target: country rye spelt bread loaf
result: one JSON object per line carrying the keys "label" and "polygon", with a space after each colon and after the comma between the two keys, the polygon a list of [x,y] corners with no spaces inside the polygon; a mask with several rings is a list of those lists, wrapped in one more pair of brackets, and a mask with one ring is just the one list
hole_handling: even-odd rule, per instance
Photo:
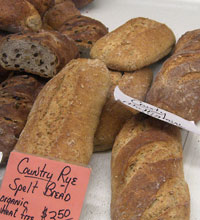
{"label": "country rye spelt bread loaf", "polygon": [[43,18],[43,23],[48,25],[54,29],[55,30],[59,30],[61,26],[62,26],[65,21],[72,17],[76,15],[80,15],[80,11],[75,7],[74,3],[70,0],[65,0],[64,2],[58,3],[56,4],[46,12]]}
{"label": "country rye spelt bread loaf", "polygon": [[67,64],[57,75],[46,84],[38,96],[30,113],[25,127],[16,145],[15,149],[21,152],[29,153],[61,160],[72,163],[84,164],[88,164],[93,151],[93,144],[94,134],[99,121],[100,114],[103,106],[106,100],[108,90],[110,86],[110,79],[109,72],[104,63],[98,60],[82,59],[76,59]]}
{"label": "country rye spelt bread loaf", "polygon": [[53,31],[41,31],[33,33],[31,32],[10,35],[6,36],[0,43],[0,63],[2,67],[8,70],[12,70],[23,71],[34,74],[39,75],[42,77],[50,78],[57,74],[65,64],[66,64],[72,59],[78,57],[78,49],[76,45],[73,40],[57,32]]}
{"label": "country rye spelt bread loaf", "polygon": [[30,30],[35,31],[39,30],[41,28],[42,24],[41,16],[32,4],[25,0],[0,0],[0,30],[3,30],[8,31],[14,33],[26,30]]}
{"label": "country rye spelt bread loaf", "polygon": [[82,57],[89,58],[90,56],[90,51],[95,42],[109,32],[108,31],[108,30],[104,24],[103,24],[99,21],[86,16],[79,15],[71,18],[65,21],[65,22],[61,27],[59,31],[63,34],[67,35],[75,41],[79,49],[80,55]]}
{"label": "country rye spelt bread loaf", "polygon": [[13,150],[16,143],[21,132],[24,127],[29,113],[36,97],[43,85],[43,83],[39,79],[29,75],[24,74],[22,75],[15,75],[10,77],[6,80],[0,84],[0,151],[3,152],[3,160],[1,161],[1,165],[5,165],[6,162],[11,151]]}
{"label": "country rye spelt bread loaf", "polygon": [[146,97],[147,92],[151,84],[152,80],[153,74],[150,68],[144,68],[133,72],[126,72],[122,75],[118,72],[111,72],[111,79],[112,85],[109,92],[106,103],[102,111],[99,124],[97,130],[95,134],[94,145],[94,151],[102,151],[109,150],[112,148],[115,138],[119,132],[125,122],[134,114],[139,112],[124,105],[119,102],[115,101],[113,92],[117,84],[121,90],[126,94],[139,100],[144,101]]}
{"label": "country rye spelt bread loaf", "polygon": [[180,38],[176,46],[175,51],[172,56],[165,61],[161,69],[157,75],[153,84],[148,94],[147,99],[148,102],[156,106],[178,115],[188,120],[194,121],[196,122],[200,120],[200,59],[200,30],[194,30],[187,33]]}
{"label": "country rye spelt bread loaf", "polygon": [[91,50],[90,54],[92,58],[97,58],[105,62],[107,66],[111,69],[119,71],[133,71],[135,70],[156,62],[168,54],[172,49],[175,43],[175,37],[173,33],[166,25],[150,19],[139,17],[130,20],[124,24],[113,31],[109,33],[97,41]]}
{"label": "country rye spelt bread loaf", "polygon": [[112,153],[112,190],[111,213],[111,220],[164,220],[189,220],[190,216],[190,197],[187,184],[184,179],[182,159],[182,148],[179,128],[173,126],[151,118],[139,122],[135,117],[125,124],[115,141]]}

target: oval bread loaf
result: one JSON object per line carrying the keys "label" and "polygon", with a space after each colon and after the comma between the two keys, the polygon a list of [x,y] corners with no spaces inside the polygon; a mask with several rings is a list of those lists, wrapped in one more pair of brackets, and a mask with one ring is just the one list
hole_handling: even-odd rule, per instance
{"label": "oval bread loaf", "polygon": [[66,36],[62,35],[55,31],[41,31],[37,32],[31,32],[16,34],[9,35],[3,38],[0,44],[0,63],[5,69],[10,70],[23,71],[34,74],[39,75],[42,77],[50,78],[57,74],[61,69],[66,64],[72,59],[78,57],[78,49],[74,41]]}
{"label": "oval bread loaf", "polygon": [[58,3],[56,4],[48,10],[45,14],[43,18],[43,23],[48,25],[54,29],[55,30],[59,30],[62,25],[63,25],[65,21],[74,16],[79,15],[80,15],[80,11],[75,7],[74,3],[70,0],[65,0],[64,2]]}
{"label": "oval bread loaf", "polygon": [[142,121],[135,118],[133,118],[125,124],[115,141],[112,153],[112,191],[111,214],[111,220],[158,220],[162,219],[169,220],[189,220],[190,216],[190,198],[187,184],[184,179],[182,159],[182,148],[179,128],[173,126],[151,118]]}
{"label": "oval bread loaf", "polygon": [[97,41],[92,48],[90,54],[92,58],[97,58],[105,62],[107,66],[111,69],[119,71],[133,71],[149,65],[159,60],[168,54],[172,49],[175,43],[175,37],[172,31],[166,25],[150,19],[139,17],[130,20],[121,26],[106,35]]}
{"label": "oval bread loaf", "polygon": [[32,4],[25,0],[0,0],[0,30],[3,30],[14,33],[27,30],[38,31],[42,26],[42,22],[40,14],[38,12]]}
{"label": "oval bread loaf", "polygon": [[28,120],[16,146],[15,149],[22,152],[29,153],[51,158],[63,160],[67,162],[82,164],[88,164],[93,151],[93,144],[94,134],[99,121],[102,108],[106,100],[107,94],[110,84],[109,72],[104,63],[98,60],[82,59],[77,59],[72,61],[63,68],[61,72],[48,82],[38,96],[30,113]]}
{"label": "oval bread loaf", "polygon": [[63,34],[67,35],[75,41],[79,49],[81,58],[82,57],[89,58],[90,56],[90,51],[95,42],[102,37],[108,33],[108,30],[104,24],[103,24],[99,21],[86,16],[78,15],[80,16],[75,16],[67,20],[66,21],[61,27],[59,31]]}

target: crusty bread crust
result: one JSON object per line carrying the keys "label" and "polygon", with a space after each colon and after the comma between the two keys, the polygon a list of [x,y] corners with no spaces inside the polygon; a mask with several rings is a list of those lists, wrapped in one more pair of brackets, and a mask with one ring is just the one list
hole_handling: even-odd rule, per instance
{"label": "crusty bread crust", "polygon": [[135,118],[133,118],[125,124],[116,139],[112,153],[112,191],[111,214],[111,219],[114,220],[155,220],[162,219],[169,220],[173,219],[180,220],[189,220],[190,216],[190,198],[187,184],[184,179],[182,160],[182,150],[180,132],[178,128],[154,119],[139,120]]}
{"label": "crusty bread crust", "polygon": [[66,161],[67,162],[82,164],[88,164],[93,151],[93,141],[94,135],[99,119],[102,108],[106,100],[108,90],[110,86],[110,81],[109,72],[104,63],[98,60],[82,59],[77,59],[72,61],[67,65],[52,79],[48,82],[40,93],[34,104],[25,127],[20,137],[15,149],[24,152]]}
{"label": "crusty bread crust", "polygon": [[180,38],[176,46],[175,51],[171,57],[166,60],[161,69],[157,75],[152,87],[149,92],[147,97],[147,101],[153,105],[157,106],[180,116],[188,120],[194,121],[196,122],[200,120],[200,64],[200,30],[193,30],[195,31],[188,32]]}
{"label": "crusty bread crust", "polygon": [[97,58],[105,62],[108,67],[114,70],[121,71],[133,71],[135,70],[156,62],[168,54],[172,49],[175,43],[175,37],[173,33],[167,26],[156,21],[145,18],[138,17],[130,20],[124,24],[113,31],[109,33],[97,41],[91,50],[90,54],[92,58]]}
{"label": "crusty bread crust", "polygon": [[79,54],[77,46],[73,40],[55,31],[41,31],[33,33],[31,32],[16,34],[8,35],[1,41],[0,46],[0,63],[5,69],[10,70],[14,70],[23,71],[34,74],[39,75],[43,77],[50,78],[57,74],[61,69],[66,64],[73,58],[77,58]]}
{"label": "crusty bread crust", "polygon": [[137,114],[139,112],[131,108],[127,107],[119,102],[115,101],[113,93],[116,85],[118,85],[121,90],[126,94],[139,100],[144,101],[151,84],[153,76],[153,74],[150,68],[145,68],[132,72],[127,72],[122,75],[124,76],[119,75],[118,76],[119,72],[111,72],[111,79],[112,85],[109,91],[109,95],[108,96],[107,101],[102,111],[99,124],[97,130],[95,134],[94,145],[94,151],[102,151],[109,150],[112,148],[114,141],[116,137],[123,125],[133,114]]}
{"label": "crusty bread crust", "polygon": [[26,74],[18,75],[9,77],[9,78],[0,84],[0,151],[3,152],[3,160],[1,161],[1,165],[5,165],[6,162],[10,153],[14,148],[15,145],[22,130],[25,125],[27,118],[32,106],[35,99],[39,91],[42,87],[42,83],[36,78]]}
{"label": "crusty bread crust", "polygon": [[39,30],[42,26],[42,23],[41,18],[38,12],[32,4],[25,0],[0,0],[0,15],[1,13],[0,20],[0,29],[14,33],[26,30],[31,30],[35,31]]}
{"label": "crusty bread crust", "polygon": [[90,54],[90,50],[96,41],[108,33],[108,30],[104,24],[103,24],[99,21],[86,16],[79,15],[71,18],[65,21],[65,22],[61,27],[59,31],[63,34],[67,35],[75,41],[79,48],[81,58],[82,57],[89,58]]}
{"label": "crusty bread crust", "polygon": [[65,0],[64,2],[58,3],[56,4],[48,10],[45,14],[43,18],[43,23],[48,25],[52,27],[55,30],[59,30],[61,26],[62,26],[65,21],[74,16],[79,15],[80,15],[80,11],[75,7],[74,3],[70,0]]}
{"label": "crusty bread crust", "polygon": [[53,6],[54,2],[54,0],[26,0],[29,2],[36,8],[41,16],[42,18],[43,16],[48,9]]}

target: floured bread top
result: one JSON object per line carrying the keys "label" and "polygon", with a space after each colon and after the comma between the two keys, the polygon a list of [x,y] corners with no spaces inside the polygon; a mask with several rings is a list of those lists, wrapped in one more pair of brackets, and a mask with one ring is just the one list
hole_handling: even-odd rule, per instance
{"label": "floured bread top", "polygon": [[130,20],[118,28],[106,35],[102,38],[96,42],[92,49],[90,54],[92,58],[96,58],[100,59],[105,62],[108,67],[115,70],[122,71],[132,71],[136,70],[153,63],[159,60],[168,54],[171,50],[175,42],[175,37],[172,31],[164,24],[146,18],[138,17]]}

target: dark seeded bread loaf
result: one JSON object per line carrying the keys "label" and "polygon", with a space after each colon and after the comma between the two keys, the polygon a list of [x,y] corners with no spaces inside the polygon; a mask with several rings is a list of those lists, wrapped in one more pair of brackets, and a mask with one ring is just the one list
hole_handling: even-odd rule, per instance
{"label": "dark seeded bread loaf", "polygon": [[6,36],[0,43],[0,63],[5,69],[10,70],[24,71],[28,73],[39,75],[43,77],[50,78],[57,74],[58,71],[67,63],[72,59],[78,57],[78,49],[76,45],[73,40],[57,32],[53,31],[41,31],[39,32],[35,33],[28,32],[24,34],[15,34]]}
{"label": "dark seeded bread loaf", "polygon": [[45,157],[50,157],[59,160],[63,160],[70,163],[87,164],[89,163],[93,150],[93,144],[94,134],[99,121],[100,114],[103,106],[106,100],[108,90],[110,86],[110,81],[109,72],[104,63],[98,60],[84,59],[74,59],[68,64],[52,79],[46,84],[38,96],[30,113],[25,127],[16,145],[15,149],[21,152],[29,153],[39,155]]}
{"label": "dark seeded bread loaf", "polygon": [[55,30],[59,30],[61,26],[62,26],[65,21],[72,17],[76,15],[80,15],[80,11],[75,7],[74,3],[70,0],[65,0],[64,2],[58,3],[56,4],[46,12],[43,18],[43,23],[48,25],[52,27]]}
{"label": "dark seeded bread loaf", "polygon": [[150,68],[144,68],[134,72],[127,72],[120,76],[118,72],[111,72],[111,78],[112,86],[110,89],[106,104],[104,105],[97,130],[95,134],[94,145],[94,151],[102,151],[109,150],[112,148],[114,141],[116,137],[123,125],[133,114],[137,114],[138,111],[129,108],[119,102],[115,101],[113,92],[117,84],[121,90],[126,94],[139,100],[144,101],[152,81],[153,74]]}
{"label": "dark seeded bread loaf", "polygon": [[32,4],[25,0],[0,0],[0,30],[3,30],[8,31],[14,33],[26,30],[31,30],[36,31],[40,29],[42,25],[41,16]]}
{"label": "dark seeded bread loaf", "polygon": [[27,118],[32,106],[35,99],[43,84],[38,79],[28,75],[21,75],[13,76],[6,80],[0,84],[0,149],[3,153],[3,159],[1,165],[4,165],[7,161],[9,154],[13,149],[23,128],[24,128]]}
{"label": "dark seeded bread loaf", "polygon": [[80,56],[88,58],[90,53],[90,50],[96,41],[108,33],[108,30],[105,25],[101,23],[101,22],[86,16],[79,15],[71,18],[67,20],[66,21],[62,26],[59,31],[63,34],[67,35],[75,41],[78,47],[80,52]]}
{"label": "dark seeded bread loaf", "polygon": [[42,18],[43,16],[48,9],[53,6],[54,0],[26,0],[29,2],[36,8],[41,16]]}
{"label": "dark seeded bread loaf", "polygon": [[140,121],[134,118],[125,124],[116,139],[112,153],[112,191],[111,214],[111,220],[164,220],[189,220],[190,216],[190,198],[187,184],[184,179],[182,159],[182,149],[180,133],[178,128],[153,119],[148,119]]}
{"label": "dark seeded bread loaf", "polygon": [[147,97],[147,101],[153,105],[157,106],[182,117],[188,120],[194,121],[196,122],[200,120],[200,59],[200,30],[193,30],[195,31],[188,32],[180,38],[176,46],[175,51],[171,57],[166,60],[161,69],[157,75],[155,80],[149,92]]}

